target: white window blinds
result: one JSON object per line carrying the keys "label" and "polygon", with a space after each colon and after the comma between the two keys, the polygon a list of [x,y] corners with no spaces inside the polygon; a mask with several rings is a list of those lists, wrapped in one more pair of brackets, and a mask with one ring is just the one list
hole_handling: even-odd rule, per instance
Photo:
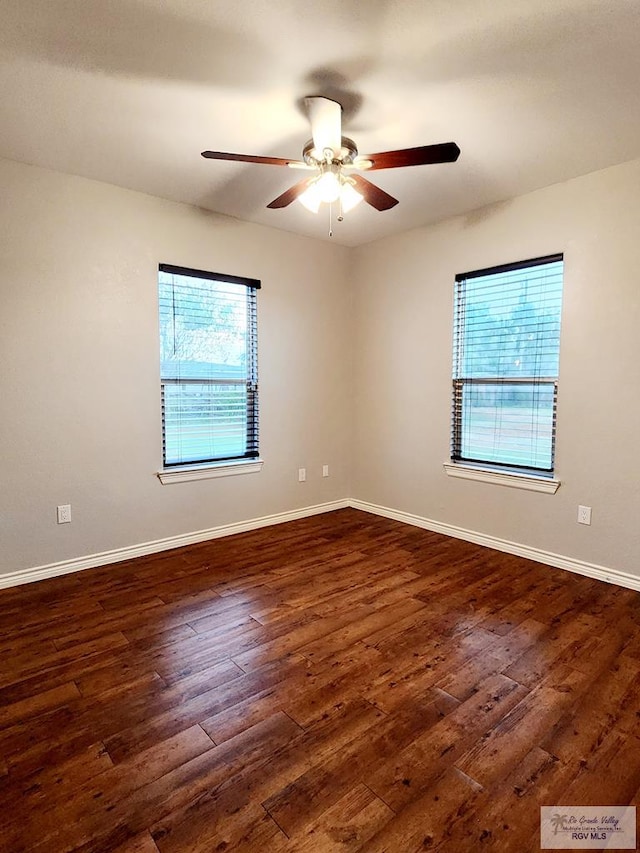
{"label": "white window blinds", "polygon": [[160,353],[164,467],[258,457],[257,314],[257,291],[260,281],[162,264],[159,268]]}
{"label": "white window blinds", "polygon": [[553,473],[563,277],[563,255],[546,257],[463,274],[456,276],[454,335],[452,460],[546,474]]}

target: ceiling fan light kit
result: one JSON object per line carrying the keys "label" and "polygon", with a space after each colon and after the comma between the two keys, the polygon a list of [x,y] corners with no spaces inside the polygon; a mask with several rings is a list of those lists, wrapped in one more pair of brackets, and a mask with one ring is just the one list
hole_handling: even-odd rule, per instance
{"label": "ceiling fan light kit", "polygon": [[312,171],[313,175],[299,181],[266,206],[272,209],[286,207],[296,199],[311,212],[318,213],[321,204],[326,203],[332,206],[336,201],[339,205],[338,221],[342,221],[343,215],[363,200],[380,212],[398,205],[398,200],[360,175],[351,172],[394,168],[456,161],[460,153],[458,146],[452,142],[379,153],[361,157],[353,140],[342,135],[342,107],[338,102],[319,96],[305,98],[313,138],[304,145],[302,161],[279,158],[210,151],[202,151],[202,156],[209,159],[219,159],[281,166]]}
{"label": "ceiling fan light kit", "polygon": [[340,163],[334,161],[324,164],[320,163],[317,167],[319,174],[308,180],[306,188],[298,197],[298,201],[311,212],[317,213],[321,204],[339,202],[340,212],[338,218],[340,222],[343,214],[352,209],[363,200],[363,195],[354,188],[354,181],[342,173],[342,167]]}

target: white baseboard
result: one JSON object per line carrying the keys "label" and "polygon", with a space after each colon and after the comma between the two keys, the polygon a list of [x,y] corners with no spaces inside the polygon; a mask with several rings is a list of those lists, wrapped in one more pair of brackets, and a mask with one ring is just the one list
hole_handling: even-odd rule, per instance
{"label": "white baseboard", "polygon": [[351,502],[344,499],[221,526],[116,549],[78,558],[20,570],[0,575],[0,589],[33,582],[112,563],[124,561],[167,550],[294,520],[349,507]]}
{"label": "white baseboard", "polygon": [[134,558],[230,535],[349,507],[360,510],[504,552],[640,592],[640,577],[616,570],[473,531],[397,510],[354,499],[343,499],[253,519],[121,548],[41,566],[24,569],[0,575],[0,589],[37,581]]}
{"label": "white baseboard", "polygon": [[551,566],[640,592],[640,577],[628,573],[568,557],[462,528],[400,511],[358,500],[350,500],[349,505],[354,508],[456,538],[525,558]]}

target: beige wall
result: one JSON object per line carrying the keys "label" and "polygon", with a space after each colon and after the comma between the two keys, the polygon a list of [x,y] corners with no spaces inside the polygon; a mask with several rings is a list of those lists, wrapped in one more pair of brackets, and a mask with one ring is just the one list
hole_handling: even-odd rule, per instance
{"label": "beige wall", "polygon": [[[640,576],[640,482],[638,456],[640,423],[640,162],[636,161],[562,184],[441,224],[366,245],[355,251],[355,364],[356,414],[352,494],[361,500]],[[453,290],[455,273],[564,251],[565,275],[558,414],[557,473],[563,484],[554,496],[446,477],[442,465],[449,455]],[[591,527],[575,523],[578,503],[594,508]]]}
{"label": "beige wall", "polygon": [[[0,503],[0,571],[5,573],[344,498],[349,492],[351,400],[350,290],[346,279],[348,249],[248,224],[99,183],[0,160],[0,448],[2,453]],[[161,465],[161,440],[157,314],[157,268],[159,261],[262,279],[258,298],[262,473],[162,486],[154,474]],[[54,508],[71,503],[73,523],[58,526]],[[297,468],[307,467],[308,482],[297,483]],[[321,464],[330,464],[331,477],[321,478]]]}
{"label": "beige wall", "polygon": [[[349,497],[640,576],[640,493],[636,447],[640,429],[640,238],[640,161],[590,175],[473,214],[351,250],[240,222],[98,183],[0,160],[0,387],[2,468],[0,498],[0,572],[10,572]],[[556,470],[563,484],[555,496],[447,478],[441,464],[448,459],[453,285],[455,273],[555,252],[566,254]],[[161,464],[156,279],[159,261],[260,278],[259,325],[262,473],[162,487],[155,475]],[[578,526],[575,519],[579,502],[594,507],[591,527]],[[55,506],[72,504],[73,524],[56,525]],[[308,483],[297,484],[297,468],[308,467]],[[321,479],[321,464],[331,465],[331,478]]]}

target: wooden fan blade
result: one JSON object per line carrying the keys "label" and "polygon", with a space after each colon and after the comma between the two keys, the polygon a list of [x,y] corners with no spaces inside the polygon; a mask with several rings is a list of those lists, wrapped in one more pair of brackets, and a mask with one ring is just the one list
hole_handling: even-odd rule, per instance
{"label": "wooden fan blade", "polygon": [[342,111],[341,105],[337,102],[327,98],[314,96],[305,98],[305,102],[311,125],[314,148],[319,159],[323,159],[323,153],[328,147],[337,155],[342,146],[342,131],[341,127]]}
{"label": "wooden fan blade", "polygon": [[355,189],[363,196],[365,202],[372,206],[379,211],[390,209],[400,202],[380,188],[359,175],[352,175],[349,180],[353,180]]}
{"label": "wooden fan blade", "polygon": [[369,171],[382,169],[450,162],[454,162],[459,158],[460,148],[453,142],[443,143],[385,152],[365,156],[366,159],[373,161]]}
{"label": "wooden fan blade", "polygon": [[[248,155],[232,153],[211,151],[204,151],[200,154],[205,158],[221,160],[236,161],[261,164],[265,164],[281,166],[288,166],[292,164],[298,164],[299,161],[285,159],[281,158],[255,155]],[[300,165],[305,165],[301,160]]]}
{"label": "wooden fan blade", "polygon": [[304,192],[308,185],[310,180],[309,178],[305,178],[292,186],[278,197],[268,204],[267,208],[273,209],[284,208],[294,201]]}

